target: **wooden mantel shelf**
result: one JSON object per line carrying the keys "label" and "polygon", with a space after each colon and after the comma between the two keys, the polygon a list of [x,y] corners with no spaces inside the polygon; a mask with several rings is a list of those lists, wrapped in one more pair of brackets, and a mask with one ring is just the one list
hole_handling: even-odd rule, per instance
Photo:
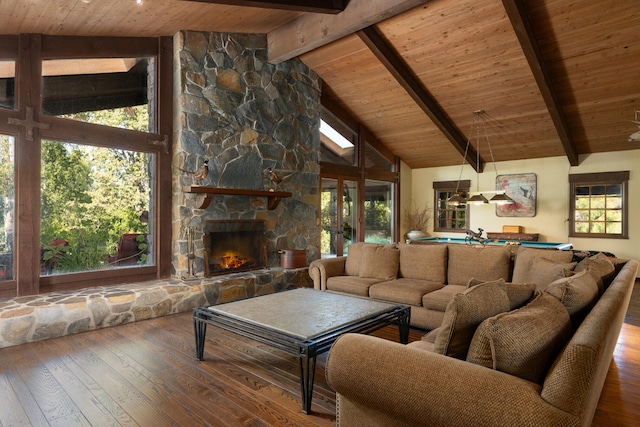
{"label": "wooden mantel shelf", "polygon": [[198,195],[197,204],[199,209],[205,209],[209,206],[214,195],[233,195],[258,196],[267,197],[268,201],[267,206],[269,210],[273,210],[278,206],[281,199],[293,196],[291,192],[274,191],[254,190],[242,189],[220,188],[205,186],[193,185],[182,188],[185,193],[195,193]]}

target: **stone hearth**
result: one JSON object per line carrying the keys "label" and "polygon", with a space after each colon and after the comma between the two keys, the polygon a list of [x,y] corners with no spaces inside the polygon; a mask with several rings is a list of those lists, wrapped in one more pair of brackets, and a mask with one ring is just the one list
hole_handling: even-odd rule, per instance
{"label": "stone hearth", "polygon": [[276,268],[246,273],[241,273],[198,280],[162,280],[116,286],[91,288],[74,291],[65,291],[22,297],[0,299],[0,348],[107,327],[193,310],[195,307],[227,302],[250,297],[273,293],[295,287],[313,287],[306,268],[296,269],[285,269]]}

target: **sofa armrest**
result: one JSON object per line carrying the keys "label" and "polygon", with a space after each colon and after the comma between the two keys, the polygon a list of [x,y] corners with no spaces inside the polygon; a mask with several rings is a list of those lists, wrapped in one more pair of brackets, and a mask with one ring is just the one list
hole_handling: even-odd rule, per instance
{"label": "sofa armrest", "polygon": [[335,276],[344,275],[346,260],[346,256],[342,256],[338,257],[313,260],[309,266],[309,274],[313,281],[314,285],[314,289],[326,290],[327,278]]}
{"label": "sofa armrest", "polygon": [[347,334],[338,339],[331,349],[326,362],[326,376],[328,384],[338,393],[338,411],[337,418],[344,427],[359,419],[360,425],[375,426],[391,425],[476,426],[578,425],[578,418],[554,407],[540,397],[541,386],[523,379],[467,362],[367,335]]}

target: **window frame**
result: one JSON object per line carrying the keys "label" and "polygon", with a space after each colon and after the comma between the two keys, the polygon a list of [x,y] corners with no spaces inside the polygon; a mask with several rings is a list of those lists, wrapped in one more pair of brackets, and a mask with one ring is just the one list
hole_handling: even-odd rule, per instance
{"label": "window frame", "polygon": [[[172,187],[171,170],[171,143],[173,132],[173,41],[171,37],[156,38],[51,36],[35,34],[22,34],[18,36],[0,36],[0,41],[5,42],[0,50],[0,58],[16,60],[15,110],[0,108],[0,132],[15,137],[15,249],[14,281],[0,284],[0,297],[32,295],[46,292],[142,281],[170,277],[171,267],[171,192],[165,190]],[[40,277],[40,168],[33,168],[33,159],[40,159],[42,139],[125,149],[155,154],[154,208],[156,213],[154,226],[155,246],[154,258],[151,266],[104,270]],[[81,59],[106,57],[155,57],[155,95],[148,107],[154,111],[156,128],[143,132],[104,126],[42,114],[42,61],[50,59]],[[29,135],[23,127],[9,122],[24,119],[28,108],[33,108],[35,122],[43,123],[45,128],[36,129]]]}
{"label": "window frame", "polygon": [[[439,223],[438,219],[443,209],[440,208],[439,203],[440,198],[439,197],[441,192],[455,193],[456,191],[462,195],[466,195],[470,190],[471,184],[471,180],[461,180],[459,181],[434,181],[433,184],[434,195],[433,214],[433,228],[434,232],[465,233],[468,228],[469,230],[470,218],[470,212],[469,205],[465,203],[465,228],[439,227]],[[450,225],[449,221],[447,215],[447,224]],[[453,209],[444,209],[445,212]]]}
{"label": "window frame", "polygon": [[[570,190],[569,209],[569,237],[588,238],[628,239],[628,232],[629,224],[628,211],[629,199],[628,183],[630,176],[630,171],[616,171],[614,172],[586,173],[569,175]],[[622,218],[622,231],[620,234],[606,233],[582,233],[576,232],[576,223],[575,219],[576,209],[576,188],[586,186],[595,186],[598,185],[622,185],[622,206],[621,210]]]}

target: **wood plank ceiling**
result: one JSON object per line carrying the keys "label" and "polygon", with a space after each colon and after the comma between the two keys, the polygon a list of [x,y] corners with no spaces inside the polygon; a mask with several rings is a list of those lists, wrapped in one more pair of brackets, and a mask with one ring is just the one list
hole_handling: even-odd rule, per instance
{"label": "wood plank ceiling", "polygon": [[[569,165],[579,164],[579,155],[640,148],[640,143],[627,141],[630,134],[638,130],[631,121],[640,108],[640,33],[640,11],[635,0],[430,0],[273,1],[251,0],[143,0],[139,6],[135,0],[0,0],[0,34],[36,33],[62,35],[151,36],[172,35],[180,30],[267,33],[270,60],[275,63],[297,55],[323,79],[327,95],[364,125],[383,144],[412,168],[458,165],[471,133],[470,163],[475,163],[476,136],[472,126],[474,110],[486,110],[488,138],[496,161],[565,156]],[[491,159],[484,139],[480,138],[481,164]]]}

